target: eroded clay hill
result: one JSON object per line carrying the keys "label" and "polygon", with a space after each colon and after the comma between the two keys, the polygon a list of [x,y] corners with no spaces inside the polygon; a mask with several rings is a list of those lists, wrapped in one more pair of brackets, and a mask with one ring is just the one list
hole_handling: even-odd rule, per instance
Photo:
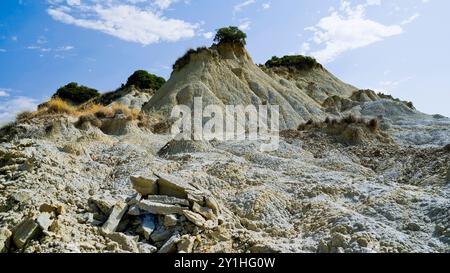
{"label": "eroded clay hill", "polygon": [[[231,105],[260,105],[265,104],[280,105],[281,113],[281,128],[288,128],[294,127],[303,122],[313,118],[321,119],[327,117],[321,104],[324,99],[330,95],[340,95],[348,98],[355,89],[338,80],[321,67],[314,68],[311,72],[291,72],[290,76],[281,73],[281,69],[272,72],[255,64],[245,48],[236,44],[221,44],[191,52],[181,59],[180,63],[173,72],[169,80],[143,108],[147,111],[160,111],[164,113],[169,113],[173,106],[179,104],[192,105],[194,97],[203,97],[204,104]],[[325,94],[316,96],[314,88]]]}

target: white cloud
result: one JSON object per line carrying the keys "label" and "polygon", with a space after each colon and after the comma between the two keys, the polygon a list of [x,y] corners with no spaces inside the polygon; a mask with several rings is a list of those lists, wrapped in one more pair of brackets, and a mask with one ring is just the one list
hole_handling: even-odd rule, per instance
{"label": "white cloud", "polygon": [[409,76],[407,77],[405,77],[399,80],[394,80],[382,81],[378,84],[380,85],[382,90],[384,90],[388,92],[394,90],[400,85],[405,82],[409,81],[413,79],[413,77]]}
{"label": "white cloud", "polygon": [[264,3],[261,5],[263,9],[269,9],[271,7],[271,3],[269,2],[265,3]]}
{"label": "white cloud", "polygon": [[28,111],[32,111],[36,110],[37,106],[37,101],[31,98],[27,97],[19,96],[20,97],[15,97],[9,100],[4,101],[0,101],[0,127],[14,120],[17,114],[21,112]]}
{"label": "white cloud", "polygon": [[310,40],[318,46],[323,48],[309,53],[317,58],[320,62],[325,63],[331,62],[342,53],[359,48],[365,47],[374,43],[382,41],[389,37],[401,34],[404,31],[400,25],[385,25],[379,22],[366,18],[366,11],[367,7],[381,4],[381,0],[368,0],[363,4],[353,6],[349,1],[341,0],[341,4],[338,10],[331,8],[331,14],[323,18],[314,26],[305,29],[312,31],[313,35]]}
{"label": "white cloud", "polygon": [[255,0],[246,0],[238,4],[233,7],[234,12],[239,12],[243,10],[243,8],[244,8],[255,3],[257,1]]}
{"label": "white cloud", "polygon": [[[64,2],[60,0],[50,0],[50,6],[47,11],[50,16],[55,20],[68,24],[99,31],[126,41],[139,43],[143,45],[147,45],[163,41],[174,42],[181,39],[194,37],[197,29],[198,25],[181,20],[164,17],[162,11],[170,6],[175,0],[158,0],[150,2],[145,0],[112,0],[104,1],[92,0]],[[152,8],[156,5],[157,9]]]}
{"label": "white cloud", "polygon": [[251,25],[251,21],[248,19],[243,19],[242,21],[241,19],[240,25],[238,27],[240,30],[245,31],[249,30]]}
{"label": "white cloud", "polygon": [[57,48],[46,47],[42,47],[38,45],[31,45],[26,48],[27,49],[32,50],[36,50],[42,52],[50,52],[54,51],[57,52],[70,51],[74,49],[74,47],[69,45],[57,47]]}
{"label": "white cloud", "polygon": [[5,89],[0,89],[0,97],[8,97],[9,96],[9,92]]}
{"label": "white cloud", "polygon": [[409,24],[411,23],[420,17],[420,14],[418,13],[413,14],[412,16],[405,20],[400,23],[403,25]]}
{"label": "white cloud", "polygon": [[205,39],[210,39],[214,37],[214,33],[212,32],[207,32],[202,34]]}
{"label": "white cloud", "polygon": [[[155,5],[156,5],[161,9],[166,9],[170,7],[174,2],[177,2],[177,0],[154,0]],[[139,2],[145,2],[145,0],[136,0]]]}

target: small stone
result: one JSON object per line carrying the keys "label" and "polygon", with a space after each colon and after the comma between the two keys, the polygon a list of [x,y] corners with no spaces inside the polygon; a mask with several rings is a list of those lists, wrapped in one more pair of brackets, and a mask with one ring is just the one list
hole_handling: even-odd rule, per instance
{"label": "small stone", "polygon": [[150,177],[146,178],[141,176],[131,176],[130,179],[133,187],[137,192],[143,196],[151,195],[155,195],[158,194],[158,188],[157,177]]}
{"label": "small stone", "polygon": [[180,242],[178,243],[177,248],[179,253],[191,253],[193,252],[194,242],[195,244],[196,237],[195,237],[188,235],[183,235],[181,238]]}
{"label": "small stone", "polygon": [[57,209],[56,211],[57,215],[61,215],[65,213],[66,211],[65,206],[63,205],[57,205]]}
{"label": "small stone", "polygon": [[10,242],[10,239],[12,235],[12,232],[6,228],[0,228],[0,253],[6,253],[8,250]]}
{"label": "small stone", "polygon": [[102,228],[106,233],[110,233],[116,231],[122,218],[127,211],[128,207],[128,205],[123,202],[119,201],[113,208],[111,213],[108,218],[108,219],[104,224]]}
{"label": "small stone", "polygon": [[92,213],[85,213],[78,218],[79,223],[86,224],[92,224],[94,221],[94,214]]}
{"label": "small stone", "polygon": [[146,243],[138,243],[138,246],[137,244],[140,253],[145,253],[147,254],[156,253],[158,249],[154,246]]}
{"label": "small stone", "polygon": [[177,250],[177,244],[180,240],[180,236],[178,233],[177,235],[173,235],[160,249],[158,252],[159,253],[175,253]]}
{"label": "small stone", "polygon": [[118,201],[109,196],[94,196],[90,198],[89,198],[88,202],[89,206],[93,209],[98,208],[103,214],[108,215],[109,215],[111,210],[117,202]]}
{"label": "small stone", "polygon": [[348,238],[349,237],[340,233],[335,233],[332,235],[331,242],[331,246],[334,247],[346,247],[350,239]]}
{"label": "small stone", "polygon": [[44,212],[39,215],[36,220],[37,223],[43,231],[48,231],[49,227],[51,226],[53,222],[51,219],[51,214],[47,212]]}
{"label": "small stone", "polygon": [[213,212],[217,215],[221,214],[220,213],[220,208],[217,201],[214,197],[210,196],[209,196],[205,198],[205,202],[207,207],[213,210]]}
{"label": "small stone", "polygon": [[260,244],[256,244],[249,249],[251,253],[266,254],[277,253],[281,252],[268,245]]}
{"label": "small stone", "polygon": [[128,236],[122,233],[119,233],[115,232],[113,233],[105,234],[106,237],[115,242],[119,244],[119,245],[123,250],[135,253],[138,253],[139,251],[137,243],[140,237],[136,236]]}
{"label": "small stone", "polygon": [[218,221],[217,219],[215,220],[207,220],[204,225],[204,228],[207,229],[214,229],[218,227]]}
{"label": "small stone", "polygon": [[406,229],[412,231],[417,232],[421,230],[421,228],[418,224],[414,223],[408,223],[406,227]]}
{"label": "small stone", "polygon": [[158,229],[151,234],[151,240],[155,242],[160,242],[166,240],[172,236],[172,232],[171,231],[166,229],[162,226],[161,225]]}
{"label": "small stone", "polygon": [[186,218],[197,226],[200,227],[204,227],[206,220],[199,214],[188,210],[184,210],[186,211],[183,211],[184,215]]}
{"label": "small stone", "polygon": [[209,233],[216,241],[228,241],[231,239],[232,235],[228,229],[219,226],[218,228],[214,230]]}
{"label": "small stone", "polygon": [[217,218],[212,209],[205,207],[201,207],[199,204],[195,203],[194,202],[192,209],[194,212],[198,213],[204,217],[209,220],[215,219]]}
{"label": "small stone", "polygon": [[205,205],[205,199],[203,193],[198,191],[188,191],[188,197],[187,197],[189,201],[193,203],[197,203],[202,206]]}
{"label": "small stone", "polygon": [[365,238],[361,237],[357,239],[357,242],[359,246],[364,247],[368,247],[369,243],[369,241]]}
{"label": "small stone", "polygon": [[56,205],[45,203],[41,205],[39,209],[40,212],[53,213],[57,215],[61,215],[61,214],[65,213],[65,209],[64,205]]}
{"label": "small stone", "polygon": [[139,204],[139,208],[145,211],[153,214],[162,215],[175,214],[179,214],[181,215],[186,208],[181,207],[176,205],[171,205],[153,202],[146,200],[142,200]]}
{"label": "small stone", "polygon": [[156,218],[152,215],[148,214],[141,217],[141,223],[138,229],[138,232],[142,234],[145,238],[147,240],[149,240],[152,233],[155,231],[156,227]]}
{"label": "small stone", "polygon": [[166,215],[164,218],[164,225],[167,227],[172,227],[177,225],[178,221],[178,219],[176,215],[172,214],[170,215]]}
{"label": "small stone", "polygon": [[192,188],[189,184],[182,180],[176,177],[164,174],[154,174],[158,177],[159,195],[165,195],[179,198],[183,199],[187,199],[188,193],[187,195],[187,190]]}
{"label": "small stone", "polygon": [[51,204],[45,203],[41,205],[39,209],[40,212],[55,213],[56,213],[57,208],[55,208],[57,207]]}
{"label": "small stone", "polygon": [[188,206],[190,205],[189,200],[173,197],[161,195],[151,195],[153,196],[148,196],[147,200],[153,202],[165,204],[175,205]]}
{"label": "small stone", "polygon": [[32,192],[31,192],[27,190],[23,190],[18,192],[17,192],[11,195],[11,198],[15,201],[19,203],[23,203],[31,199],[32,195],[33,195]]}
{"label": "small stone", "polygon": [[142,213],[141,212],[138,206],[136,205],[131,205],[131,206],[128,211],[128,214],[134,216],[138,216]]}
{"label": "small stone", "polygon": [[142,195],[138,193],[137,193],[132,196],[128,198],[127,197],[127,201],[126,199],[128,205],[131,206],[138,204],[141,200],[142,199]]}
{"label": "small stone", "polygon": [[39,226],[35,221],[34,219],[28,218],[20,223],[14,230],[13,233],[13,241],[16,246],[20,249],[25,246],[25,245],[28,241],[36,238],[40,235],[41,231],[40,227]]}

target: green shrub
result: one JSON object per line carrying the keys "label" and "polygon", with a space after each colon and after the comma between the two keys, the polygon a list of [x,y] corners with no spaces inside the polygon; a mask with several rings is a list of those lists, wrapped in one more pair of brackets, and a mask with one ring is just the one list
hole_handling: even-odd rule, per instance
{"label": "green shrub", "polygon": [[79,86],[76,82],[72,82],[58,89],[56,93],[53,96],[54,99],[58,98],[76,105],[79,105],[90,100],[91,99],[99,96],[101,94],[95,89],[94,89],[84,86]]}
{"label": "green shrub", "polygon": [[235,26],[230,26],[228,27],[222,28],[217,30],[216,37],[215,35],[214,41],[220,44],[227,43],[246,45],[246,41],[247,35],[237,27]]}
{"label": "green shrub", "polygon": [[125,86],[129,87],[133,85],[141,89],[148,89],[157,90],[161,88],[165,83],[166,81],[164,78],[151,74],[144,70],[139,70],[137,71],[136,71],[129,77]]}
{"label": "green shrub", "polygon": [[317,60],[312,57],[300,55],[292,55],[290,56],[284,56],[280,58],[275,56],[270,60],[266,62],[265,66],[269,68],[278,67],[293,67],[302,70],[308,70],[314,68],[318,65]]}

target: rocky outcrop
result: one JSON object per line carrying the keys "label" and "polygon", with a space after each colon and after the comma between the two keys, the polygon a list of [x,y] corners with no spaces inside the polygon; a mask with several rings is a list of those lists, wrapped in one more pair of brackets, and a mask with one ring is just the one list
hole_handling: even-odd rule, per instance
{"label": "rocky outcrop", "polygon": [[281,128],[295,127],[300,123],[313,117],[325,117],[320,104],[309,96],[303,87],[282,78],[274,73],[270,75],[254,64],[246,49],[238,45],[224,44],[213,46],[206,51],[205,50],[192,54],[188,63],[179,70],[174,71],[170,78],[162,88],[158,90],[149,102],[144,105],[143,109],[148,112],[160,112],[164,117],[169,117],[173,106],[178,105],[193,106],[194,97],[202,97],[204,106],[215,104],[220,106],[229,105],[259,105],[268,104],[281,106]]}
{"label": "rocky outcrop", "polygon": [[138,109],[140,110],[145,103],[148,102],[155,92],[154,90],[142,90],[133,86],[123,87],[115,91],[106,93],[93,100],[92,102],[106,106],[110,106],[115,103],[127,106],[131,109]]}
{"label": "rocky outcrop", "polygon": [[[102,226],[101,230],[104,236],[116,242],[126,251],[135,252],[139,251],[165,253],[181,252],[188,253],[194,251],[194,246],[204,232],[219,228],[220,213],[221,209],[216,199],[209,194],[196,189],[177,177],[159,173],[152,177],[148,178],[132,176],[131,180],[134,188],[138,190],[138,194],[126,198],[127,204],[120,200],[111,207],[111,199],[94,199],[90,202],[98,206],[92,209],[94,213],[100,211],[105,214],[106,221]],[[146,182],[157,184],[152,186],[156,190],[149,192],[142,184]],[[195,194],[196,199],[190,198],[191,194]],[[200,201],[201,205],[194,201]],[[153,177],[157,177],[156,182]],[[121,232],[117,232],[119,228]]]}

